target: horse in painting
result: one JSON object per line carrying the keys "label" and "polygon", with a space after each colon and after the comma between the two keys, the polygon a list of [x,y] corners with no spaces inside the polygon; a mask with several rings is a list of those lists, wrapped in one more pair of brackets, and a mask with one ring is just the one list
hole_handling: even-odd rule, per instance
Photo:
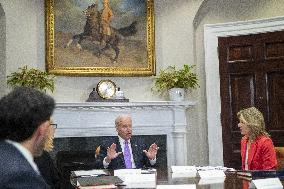
{"label": "horse in painting", "polygon": [[101,26],[100,22],[101,18],[101,14],[98,10],[98,8],[97,4],[93,4],[89,6],[88,6],[86,10],[82,12],[85,14],[86,20],[86,21],[83,32],[79,34],[74,35],[69,41],[65,47],[69,47],[72,43],[76,43],[76,45],[81,51],[82,49],[81,43],[84,40],[98,41],[101,45],[103,39],[106,39],[104,46],[98,50],[98,54],[96,55],[100,56],[105,50],[112,48],[115,52],[115,57],[111,60],[115,63],[117,61],[120,51],[119,47],[118,47],[121,36],[119,35],[125,36],[129,36],[133,35],[137,32],[136,27],[137,22],[135,21],[130,25],[126,27],[118,29],[116,29],[112,27],[110,27],[111,31],[111,35],[108,35],[104,36],[101,31]]}

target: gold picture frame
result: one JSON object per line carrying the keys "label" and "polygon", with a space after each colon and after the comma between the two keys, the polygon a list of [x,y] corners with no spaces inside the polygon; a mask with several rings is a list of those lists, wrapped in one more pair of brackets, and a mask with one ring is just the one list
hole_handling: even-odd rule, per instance
{"label": "gold picture frame", "polygon": [[[48,72],[55,75],[78,76],[148,76],[155,75],[156,71],[155,54],[154,17],[154,0],[145,0],[144,5],[139,1],[132,1],[128,0],[118,1],[109,1],[109,5],[114,14],[112,21],[110,26],[112,33],[105,38],[101,35],[97,38],[98,31],[102,32],[102,27],[97,30],[94,23],[90,28],[90,19],[99,19],[103,16],[91,17],[88,11],[95,7],[97,10],[91,10],[101,16],[103,2],[109,0],[99,0],[93,1],[87,0],[83,1],[57,0],[45,0],[46,20],[46,68]],[[128,8],[135,6],[134,2],[141,3],[135,10],[144,8],[146,10],[140,10],[139,14],[129,15],[133,10],[123,12],[122,10],[117,17],[114,11],[119,9],[117,2],[128,2],[132,4]],[[113,34],[117,36],[112,39],[118,39],[118,43],[113,42],[116,40],[109,40]],[[117,28],[112,25],[116,17],[117,19],[116,23]],[[115,48],[120,50],[116,60],[116,52]],[[99,20],[91,21],[93,22],[100,23]]]}

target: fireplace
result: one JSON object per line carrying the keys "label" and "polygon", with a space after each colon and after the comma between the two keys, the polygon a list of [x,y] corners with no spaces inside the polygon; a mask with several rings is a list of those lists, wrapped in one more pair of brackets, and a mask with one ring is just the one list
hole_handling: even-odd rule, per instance
{"label": "fireplace", "polygon": [[[159,150],[165,152],[164,157],[166,157],[166,166],[169,167],[172,165],[187,165],[187,140],[186,138],[188,122],[186,118],[186,110],[195,104],[192,102],[187,101],[181,102],[159,101],[157,102],[117,102],[113,103],[107,102],[95,102],[73,103],[57,103],[53,118],[58,125],[55,135],[55,152],[60,151],[81,151],[83,146],[88,146],[87,150],[94,151],[103,137],[104,136],[115,136],[116,134],[114,123],[115,118],[121,114],[129,114],[132,116],[133,124],[133,134],[142,137],[146,137],[147,141],[154,141],[158,139],[157,135],[164,139],[162,140],[164,144],[158,144],[163,147]],[[68,142],[61,142],[63,141],[70,141]],[[68,146],[68,148],[63,148]]]}

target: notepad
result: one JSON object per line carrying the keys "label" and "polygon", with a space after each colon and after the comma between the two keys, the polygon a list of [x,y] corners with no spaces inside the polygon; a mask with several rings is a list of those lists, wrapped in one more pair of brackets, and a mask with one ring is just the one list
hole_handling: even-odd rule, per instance
{"label": "notepad", "polygon": [[89,177],[78,177],[77,180],[79,186],[92,186],[105,185],[109,185],[113,184],[115,185],[123,183],[123,180],[116,176],[93,176]]}

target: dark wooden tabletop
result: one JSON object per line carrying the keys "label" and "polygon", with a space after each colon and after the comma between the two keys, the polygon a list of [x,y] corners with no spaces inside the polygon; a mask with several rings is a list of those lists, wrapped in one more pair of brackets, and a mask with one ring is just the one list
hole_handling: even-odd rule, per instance
{"label": "dark wooden tabletop", "polygon": [[[191,184],[196,186],[196,189],[246,189],[253,188],[251,180],[243,178],[237,176],[236,172],[227,172],[225,178],[217,178],[205,179],[197,177],[174,177],[173,178],[172,173],[168,173],[168,171],[162,170],[157,170],[157,185],[173,185],[174,189],[174,185],[178,185]],[[123,189],[128,187],[123,186],[119,186],[118,189]],[[281,179],[282,185],[284,185],[284,180]]]}

